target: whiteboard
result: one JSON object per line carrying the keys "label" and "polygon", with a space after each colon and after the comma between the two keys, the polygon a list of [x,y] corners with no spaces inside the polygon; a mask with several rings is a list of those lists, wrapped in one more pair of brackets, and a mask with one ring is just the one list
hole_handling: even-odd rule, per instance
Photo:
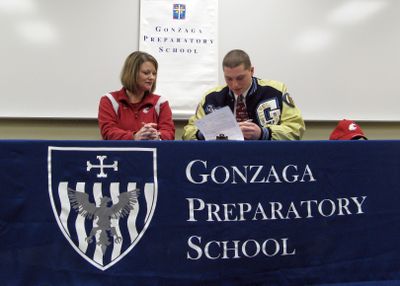
{"label": "whiteboard", "polygon": [[[219,0],[219,62],[230,49],[241,48],[248,52],[255,68],[255,75],[260,78],[284,81],[306,120],[336,120],[344,118],[373,121],[400,121],[400,90],[398,69],[400,65],[400,0]],[[121,0],[111,1],[101,0],[65,1],[43,0],[0,0],[0,88],[1,94],[0,117],[43,118],[96,118],[99,99],[104,93],[120,88],[119,74],[124,60],[128,54],[138,48],[139,22],[139,0]],[[218,80],[223,85],[223,75],[221,69]],[[193,102],[193,113],[197,102],[197,97]]]}
{"label": "whiteboard", "polygon": [[139,0],[72,0],[68,1],[48,0],[0,0],[0,34],[2,38],[0,49],[0,88],[1,94],[0,117],[75,118],[97,118],[99,97],[110,91],[119,89],[121,85],[119,78],[122,65],[127,55],[138,48],[139,22]]}
{"label": "whiteboard", "polygon": [[222,55],[232,48],[240,47],[248,52],[255,67],[255,75],[262,78],[280,80],[287,84],[289,91],[306,120],[336,120],[344,118],[356,120],[387,121],[400,121],[400,72],[400,1],[396,0],[263,0],[235,1],[235,6],[228,0],[222,0],[220,5],[221,19],[221,30],[220,39]]}

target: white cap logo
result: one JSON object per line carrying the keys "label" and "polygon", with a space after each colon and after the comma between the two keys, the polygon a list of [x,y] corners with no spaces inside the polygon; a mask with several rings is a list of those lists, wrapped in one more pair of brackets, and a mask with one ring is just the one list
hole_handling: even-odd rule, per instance
{"label": "white cap logo", "polygon": [[348,128],[350,131],[353,131],[357,129],[357,125],[355,123],[351,123]]}

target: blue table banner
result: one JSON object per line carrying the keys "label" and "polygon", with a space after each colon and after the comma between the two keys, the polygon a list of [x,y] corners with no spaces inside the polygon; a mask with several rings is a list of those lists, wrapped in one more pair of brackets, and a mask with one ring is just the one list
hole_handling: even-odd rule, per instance
{"label": "blue table banner", "polygon": [[182,142],[1,140],[0,145],[0,285],[11,286],[118,285],[306,285],[400,285],[400,141],[337,141],[267,142]]}

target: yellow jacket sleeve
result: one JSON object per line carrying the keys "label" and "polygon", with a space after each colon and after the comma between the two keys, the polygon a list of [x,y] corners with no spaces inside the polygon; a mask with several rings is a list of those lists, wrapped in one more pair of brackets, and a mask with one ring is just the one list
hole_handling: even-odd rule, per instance
{"label": "yellow jacket sleeve", "polygon": [[195,114],[189,118],[188,124],[184,127],[182,138],[184,140],[195,140],[199,139],[196,136],[198,129],[195,124],[196,120],[203,118],[205,116],[205,112],[203,108],[205,100],[206,94],[202,99],[200,103],[198,105]]}

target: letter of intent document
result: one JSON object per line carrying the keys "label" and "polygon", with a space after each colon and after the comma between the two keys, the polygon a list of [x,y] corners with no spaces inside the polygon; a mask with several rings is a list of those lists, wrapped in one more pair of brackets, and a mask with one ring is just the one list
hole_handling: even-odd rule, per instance
{"label": "letter of intent document", "polygon": [[224,107],[216,110],[200,119],[194,123],[204,136],[206,140],[216,140],[216,137],[221,134],[228,136],[228,140],[244,140],[244,138],[240,128],[233,114],[228,106]]}

